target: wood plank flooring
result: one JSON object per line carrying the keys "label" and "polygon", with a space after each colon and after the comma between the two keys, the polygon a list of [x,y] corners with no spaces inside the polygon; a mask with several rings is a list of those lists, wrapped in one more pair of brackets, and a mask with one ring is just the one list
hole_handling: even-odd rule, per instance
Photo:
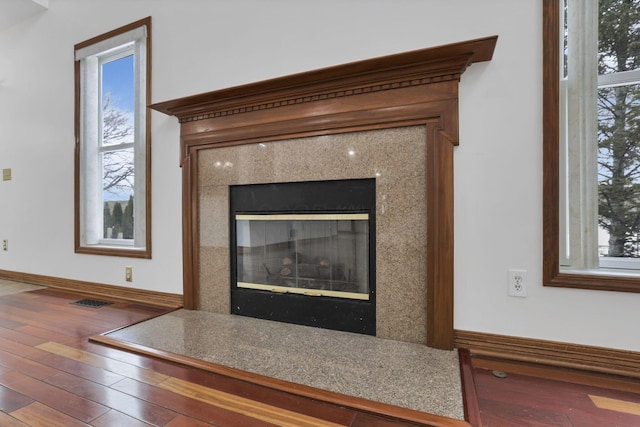
{"label": "wood plank flooring", "polygon": [[[140,426],[195,427],[214,426],[229,427],[318,426],[381,427],[470,425],[463,422],[412,423],[299,396],[191,367],[90,342],[88,337],[133,324],[164,313],[166,309],[135,304],[116,303],[99,309],[70,304],[84,296],[49,289],[0,296],[0,426],[47,426],[136,427]],[[471,424],[475,427],[550,426],[594,427],[609,426],[629,427],[640,426],[640,380],[478,357],[461,357],[463,376],[467,393],[466,402]],[[491,373],[495,370],[507,372],[507,378],[498,378]]]}
{"label": "wood plank flooring", "polygon": [[[556,427],[610,427],[640,427],[640,380],[595,373],[516,362],[511,362],[476,356],[468,358],[461,357],[467,364],[463,369],[466,390],[472,386],[476,394],[476,414],[469,413],[474,427],[551,426]],[[499,378],[492,373],[496,370],[506,372],[506,378]]]}
{"label": "wood plank flooring", "polygon": [[133,324],[163,313],[165,309],[134,304],[118,303],[99,308],[84,307],[70,304],[84,297],[51,289],[45,289],[0,297],[0,426],[168,426],[245,426],[254,427],[283,426],[306,427],[321,426],[380,427],[469,425],[455,420],[450,423],[416,424],[329,404],[256,385],[190,367],[89,342],[88,337]]}

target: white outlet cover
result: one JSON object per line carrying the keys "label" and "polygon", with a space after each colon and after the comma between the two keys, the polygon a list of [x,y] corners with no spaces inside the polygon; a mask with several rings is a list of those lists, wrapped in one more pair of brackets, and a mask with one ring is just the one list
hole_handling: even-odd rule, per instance
{"label": "white outlet cover", "polygon": [[[525,298],[527,297],[527,271],[519,269],[508,269],[508,294],[509,296]],[[515,283],[519,283],[520,285],[518,288]]]}

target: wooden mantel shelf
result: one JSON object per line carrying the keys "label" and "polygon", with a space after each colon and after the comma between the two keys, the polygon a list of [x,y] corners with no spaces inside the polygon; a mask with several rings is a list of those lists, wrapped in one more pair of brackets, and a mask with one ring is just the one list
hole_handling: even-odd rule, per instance
{"label": "wooden mantel shelf", "polygon": [[180,120],[180,158],[183,186],[183,296],[185,309],[198,309],[200,305],[200,284],[199,165],[199,153],[217,148],[306,137],[411,126],[424,126],[426,130],[425,154],[427,222],[426,229],[426,294],[426,345],[447,350],[453,348],[453,159],[454,147],[458,145],[458,84],[462,74],[471,64],[491,60],[497,41],[497,35],[467,41],[359,61],[214,91],[154,104],[149,107]]}
{"label": "wooden mantel shelf", "polygon": [[211,118],[218,114],[245,112],[262,106],[306,96],[319,96],[325,92],[329,97],[333,91],[355,90],[373,85],[392,84],[401,81],[410,83],[412,79],[422,79],[429,78],[435,81],[439,78],[459,77],[471,63],[491,61],[497,40],[497,35],[472,40],[375,58],[271,79],[153,104],[149,107],[155,110],[178,118],[180,122]]}

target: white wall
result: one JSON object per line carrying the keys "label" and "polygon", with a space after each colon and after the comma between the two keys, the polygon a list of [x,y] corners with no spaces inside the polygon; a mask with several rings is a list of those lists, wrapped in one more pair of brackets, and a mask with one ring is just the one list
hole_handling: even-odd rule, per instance
{"label": "white wall", "polygon": [[[48,11],[0,33],[0,168],[12,167],[14,180],[0,183],[0,239],[10,239],[10,251],[0,253],[0,268],[124,286],[124,265],[134,266],[134,287],[168,292],[181,293],[180,171],[178,165],[179,126],[176,119],[153,113],[153,260],[141,260],[73,254],[73,44],[146,16],[153,16],[153,102],[161,101],[331,65],[491,35],[500,36],[492,62],[473,65],[464,73],[460,87],[460,144],[455,153],[455,232],[456,328],[640,351],[640,294],[543,288],[541,284],[542,249],[541,0],[114,0],[51,0]],[[507,271],[510,267],[528,270],[528,299],[507,297]]]}

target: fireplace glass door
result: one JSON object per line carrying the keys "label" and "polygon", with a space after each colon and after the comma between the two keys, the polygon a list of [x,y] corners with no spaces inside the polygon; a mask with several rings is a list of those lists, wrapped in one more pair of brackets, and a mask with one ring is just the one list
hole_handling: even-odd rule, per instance
{"label": "fireplace glass door", "polygon": [[342,214],[269,214],[247,215],[239,214],[235,216],[237,254],[237,288],[254,289],[274,292],[364,300],[369,300],[369,215],[365,213],[346,213]]}
{"label": "fireplace glass door", "polygon": [[236,185],[229,188],[230,260],[230,294],[232,314],[309,326],[375,335],[376,325],[375,234],[376,226],[375,179],[370,179]]}

